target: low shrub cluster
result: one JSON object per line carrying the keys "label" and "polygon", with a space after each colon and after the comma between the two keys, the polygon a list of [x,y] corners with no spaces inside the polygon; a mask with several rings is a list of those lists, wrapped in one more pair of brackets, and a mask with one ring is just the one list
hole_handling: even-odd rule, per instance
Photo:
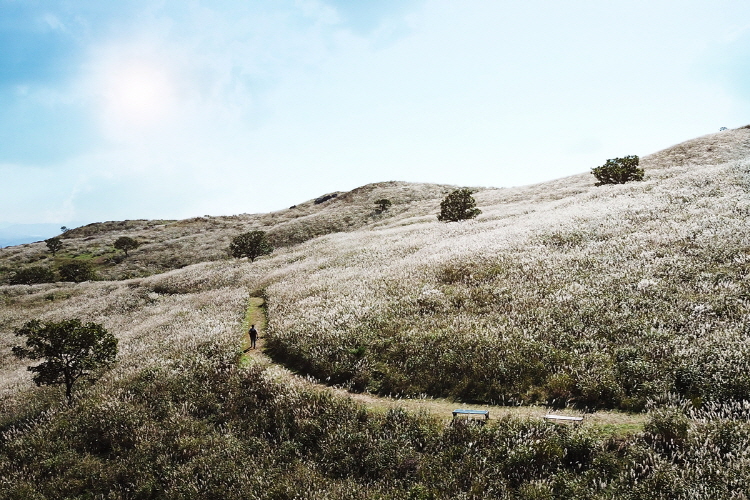
{"label": "low shrub cluster", "polygon": [[728,498],[732,491],[746,491],[750,486],[748,411],[715,407],[709,411],[724,418],[706,420],[707,413],[686,415],[685,405],[669,407],[653,416],[645,434],[619,438],[603,437],[587,427],[558,426],[541,421],[505,419],[482,426],[459,423],[447,426],[424,414],[412,414],[396,408],[383,413],[370,413],[350,400],[301,385],[282,384],[258,367],[238,368],[234,353],[217,344],[204,343],[192,354],[158,367],[146,368],[113,386],[79,399],[73,407],[23,407],[0,419],[0,498],[238,498],[280,499],[523,498],[698,498]]}
{"label": "low shrub cluster", "polygon": [[78,282],[88,281],[96,279],[96,275],[92,263],[87,260],[70,260],[60,265],[59,270],[61,281]]}
{"label": "low shrub cluster", "polygon": [[23,284],[26,285],[46,283],[51,283],[57,281],[57,276],[53,269],[42,266],[30,266],[16,271],[11,274],[8,282],[13,285]]}

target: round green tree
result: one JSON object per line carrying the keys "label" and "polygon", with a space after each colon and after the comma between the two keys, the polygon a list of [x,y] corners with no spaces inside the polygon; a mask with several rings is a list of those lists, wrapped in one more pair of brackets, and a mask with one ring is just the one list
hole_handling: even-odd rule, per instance
{"label": "round green tree", "polygon": [[45,240],[46,245],[53,255],[54,256],[56,255],[57,251],[61,250],[63,246],[62,239],[55,237]]}
{"label": "round green tree", "polygon": [[128,255],[128,251],[137,249],[141,245],[136,239],[126,236],[120,236],[114,243],[114,248],[119,250],[123,250],[127,258]]}
{"label": "round green tree", "polygon": [[467,188],[463,188],[454,191],[446,196],[446,197],[441,203],[441,210],[437,220],[449,222],[454,222],[474,218],[482,212],[476,208],[476,203],[472,195],[472,191]]}
{"label": "round green tree", "polygon": [[233,238],[229,248],[231,255],[236,258],[248,257],[251,261],[260,256],[269,254],[274,250],[269,242],[264,231],[256,230],[241,234]]}
{"label": "round green tree", "polygon": [[598,181],[595,186],[607,184],[621,184],[630,181],[642,181],[644,177],[644,169],[638,168],[639,162],[639,157],[635,155],[620,158],[608,159],[604,165],[598,167],[592,168],[591,173],[595,176]]}
{"label": "round green tree", "polygon": [[91,376],[93,371],[108,366],[114,362],[117,354],[117,339],[101,325],[93,322],[83,324],[78,318],[57,322],[44,323],[39,320],[31,320],[15,331],[15,335],[26,337],[25,346],[16,346],[11,350],[15,356],[22,359],[43,360],[40,364],[28,367],[28,370],[34,373],[33,381],[38,385],[64,385],[67,399],[71,402],[73,385],[81,378]]}

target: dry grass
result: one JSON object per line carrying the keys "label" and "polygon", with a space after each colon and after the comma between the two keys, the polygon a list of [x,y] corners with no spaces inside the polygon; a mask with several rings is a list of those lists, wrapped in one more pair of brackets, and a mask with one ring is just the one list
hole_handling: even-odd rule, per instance
{"label": "dry grass", "polygon": [[[281,247],[297,244],[316,237],[334,232],[351,231],[367,226],[376,227],[395,217],[418,210],[421,201],[441,199],[451,188],[447,186],[393,182],[385,182],[365,186],[346,193],[329,193],[337,195],[319,204],[320,198],[301,203],[292,208],[266,214],[245,214],[215,217],[207,216],[183,220],[136,220],[96,223],[73,229],[61,235],[64,245],[63,249],[54,259],[43,242],[33,243],[0,249],[0,283],[7,280],[13,271],[30,265],[42,265],[54,268],[71,259],[88,260],[94,264],[100,279],[115,280],[147,276],[202,262],[229,259],[228,245],[233,237],[243,232],[259,229],[267,231],[274,246]],[[139,241],[141,246],[127,257],[113,248],[114,241],[121,236],[129,236]],[[388,211],[382,213],[375,209],[375,201],[381,198],[389,198],[394,204]]]}
{"label": "dry grass", "polygon": [[[673,285],[659,276],[662,271],[700,261],[699,249],[721,241],[730,261],[707,270],[715,274],[700,279],[696,287],[707,287],[705,298],[723,290],[727,297],[746,294],[747,278],[710,281],[730,263],[744,270],[748,258],[747,231],[747,164],[733,160],[747,156],[750,129],[741,129],[699,138],[644,158],[646,182],[595,188],[593,175],[583,174],[538,185],[509,189],[479,189],[475,196],[483,214],[475,221],[449,225],[436,221],[439,203],[450,187],[399,183],[383,183],[364,187],[317,204],[313,200],[273,214],[194,218],[184,221],[128,221],[75,229],[65,235],[66,252],[96,255],[119,236],[128,235],[144,242],[132,256],[101,271],[102,275],[149,274],[168,267],[171,258],[190,265],[166,273],[122,281],[0,287],[0,390],[7,395],[31,386],[23,364],[6,354],[16,341],[11,332],[30,318],[57,319],[74,316],[103,323],[121,339],[123,368],[157,362],[177,345],[190,346],[191,339],[220,336],[231,342],[242,328],[245,301],[250,292],[266,289],[270,313],[269,334],[285,343],[304,342],[311,358],[335,359],[333,352],[357,339],[363,325],[379,315],[398,320],[402,333],[421,342],[424,334],[450,335],[459,342],[498,337],[498,332],[509,332],[508,317],[497,304],[492,311],[441,309],[477,287],[441,281],[445,269],[484,269],[509,260],[526,272],[526,281],[556,274],[559,279],[545,299],[566,303],[591,299],[601,286],[630,287],[642,294],[666,294]],[[227,260],[223,251],[232,235],[251,228],[264,228],[277,234],[299,234],[289,227],[302,223],[314,227],[309,236],[346,229],[278,250],[253,264]],[[676,343],[673,347],[684,356],[711,343],[713,351],[725,345],[740,346],[739,331],[709,316],[699,323],[712,332],[699,343]],[[46,247],[39,243],[0,249],[0,264],[6,268],[45,260]],[[531,293],[533,288],[513,290],[519,284],[510,277],[488,281],[489,305],[508,294]],[[395,205],[385,214],[374,213],[374,199],[389,198]],[[693,287],[690,308],[711,307]],[[609,272],[603,276],[580,272],[584,263]],[[414,313],[424,307],[437,308],[435,314]],[[534,295],[516,300],[537,300]]]}
{"label": "dry grass", "polygon": [[[475,196],[483,214],[473,222],[442,224],[435,217],[448,187],[385,183],[272,214],[170,221],[110,223],[65,235],[67,258],[100,259],[101,276],[141,276],[124,280],[0,287],[0,417],[3,482],[20,499],[38,490],[51,497],[95,495],[132,499],[136,487],[147,496],[167,490],[176,497],[215,496],[243,499],[238,483],[259,497],[291,498],[305,482],[303,498],[470,498],[491,490],[506,498],[553,498],[560,487],[568,498],[741,498],[750,483],[750,404],[750,361],[750,260],[748,128],[699,138],[644,158],[645,182],[596,188],[590,174],[515,189],[480,189]],[[22,362],[8,355],[15,329],[32,318],[55,320],[72,317],[102,323],[120,339],[120,360],[93,388],[81,387],[80,406],[54,406],[59,391],[34,388]],[[389,393],[386,383],[415,392],[413,399],[356,395],[372,412],[311,388],[311,381],[254,355],[242,368],[237,366],[248,321],[261,324],[259,295],[267,299],[268,321],[262,339],[274,354],[325,382]],[[576,431],[541,423],[542,406],[516,406],[519,401],[542,400],[557,391],[564,397],[589,398],[602,407],[655,395],[648,418],[598,410]],[[392,407],[425,408],[445,419],[454,407],[489,408],[423,396],[428,392],[455,394],[461,399],[513,403],[490,410],[496,425],[443,427],[420,414],[405,414]],[[232,235],[254,228],[267,229],[286,245],[256,262],[228,260],[223,253]],[[6,269],[48,261],[43,243],[0,249],[0,265]],[[122,262],[107,262],[110,243],[123,234],[143,240],[143,246]],[[395,202],[388,214],[373,213],[374,199],[386,197]],[[273,475],[249,474],[247,463],[258,463]],[[693,400],[663,393],[676,387]],[[529,416],[530,420],[501,419],[504,415]]]}

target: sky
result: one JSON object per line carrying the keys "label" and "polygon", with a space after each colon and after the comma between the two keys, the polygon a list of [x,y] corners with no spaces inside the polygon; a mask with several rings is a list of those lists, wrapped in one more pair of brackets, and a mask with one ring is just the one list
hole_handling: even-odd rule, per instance
{"label": "sky", "polygon": [[527,185],[587,171],[611,158],[634,154],[643,156],[691,138],[750,123],[750,2],[731,0],[547,0],[118,0],[0,0],[0,225],[136,219],[167,219],[275,211],[332,192],[390,180],[493,187]]}

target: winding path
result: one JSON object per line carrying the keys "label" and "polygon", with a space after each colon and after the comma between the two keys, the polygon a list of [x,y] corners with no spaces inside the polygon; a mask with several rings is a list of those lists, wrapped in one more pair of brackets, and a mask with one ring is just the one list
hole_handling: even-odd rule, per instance
{"label": "winding path", "polygon": [[[480,410],[489,410],[491,419],[495,420],[507,416],[541,418],[548,413],[548,409],[542,406],[514,406],[474,405],[454,402],[440,398],[425,398],[403,399],[392,398],[363,393],[354,393],[338,388],[314,382],[309,379],[298,375],[283,366],[273,362],[263,351],[265,342],[266,318],[263,307],[264,301],[261,297],[250,297],[245,319],[243,336],[244,362],[254,361],[267,365],[279,378],[292,378],[317,387],[322,390],[328,390],[357,401],[374,411],[385,411],[393,407],[400,407],[412,411],[426,411],[447,421],[452,418],[452,411],[457,408]],[[600,411],[586,415],[583,425],[598,427],[602,432],[610,434],[622,434],[640,432],[647,417],[642,414],[632,414],[614,411]],[[260,333],[255,350],[249,349],[250,342],[247,331],[252,323]],[[564,410],[565,415],[582,416],[581,412],[570,410]]]}

